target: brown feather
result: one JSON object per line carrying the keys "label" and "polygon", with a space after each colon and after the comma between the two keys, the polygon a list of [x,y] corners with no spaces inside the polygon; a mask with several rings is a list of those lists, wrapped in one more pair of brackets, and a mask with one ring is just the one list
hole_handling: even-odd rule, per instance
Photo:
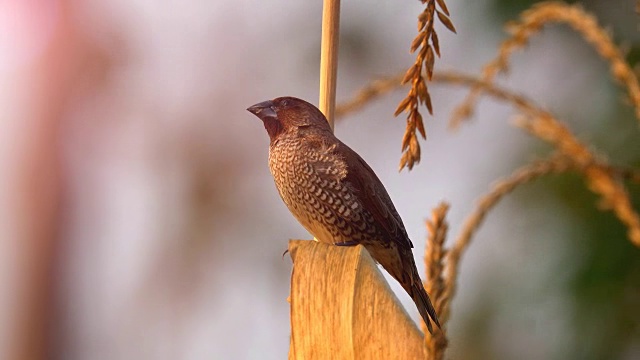
{"label": "brown feather", "polygon": [[358,197],[362,203],[363,207],[371,211],[377,223],[382,226],[387,240],[396,242],[403,247],[413,248],[413,245],[409,238],[403,223],[385,188],[375,173],[363,159],[349,147],[336,139],[341,145],[340,151],[344,154],[349,171],[345,180],[353,185]]}

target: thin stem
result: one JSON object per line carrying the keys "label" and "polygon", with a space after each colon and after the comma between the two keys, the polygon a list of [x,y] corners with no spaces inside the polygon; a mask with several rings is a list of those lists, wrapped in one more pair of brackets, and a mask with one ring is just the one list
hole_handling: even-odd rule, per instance
{"label": "thin stem", "polygon": [[319,108],[325,115],[332,129],[334,128],[334,118],[336,91],[338,59],[339,29],[340,5],[340,0],[324,0],[323,5],[322,33],[321,46],[320,81],[320,89]]}

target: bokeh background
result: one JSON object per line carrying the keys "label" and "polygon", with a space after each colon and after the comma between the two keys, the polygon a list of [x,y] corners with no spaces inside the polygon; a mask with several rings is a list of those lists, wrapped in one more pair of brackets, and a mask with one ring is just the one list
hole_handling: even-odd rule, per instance
{"label": "bokeh background", "polygon": [[[289,238],[311,238],[282,205],[267,168],[268,138],[259,120],[244,110],[253,103],[288,94],[317,102],[321,11],[321,1],[283,1],[11,0],[0,2],[0,359],[282,359],[287,356],[289,340],[288,292],[291,260],[281,256]],[[640,251],[625,238],[625,230],[611,214],[596,211],[596,200],[577,175],[562,175],[525,186],[500,204],[489,216],[464,259],[449,330],[449,357],[459,359],[640,359]],[[453,133],[446,128],[449,113],[465,94],[464,90],[434,85],[431,90],[436,114],[425,118],[428,135],[420,165],[411,172],[397,173],[404,119],[391,116],[406,90],[396,92],[339,121],[335,132],[370,163],[387,187],[413,241],[420,271],[426,234],[424,221],[441,199],[450,202],[450,234],[455,235],[477,200],[495,180],[550,149],[509,125],[510,107],[484,100],[472,122]],[[551,27],[514,58],[511,73],[499,81],[552,110],[586,141],[618,164],[640,166],[640,134],[637,122],[608,73],[608,67],[580,37],[564,27]],[[415,34],[420,2],[344,0],[342,5],[338,101],[345,100],[374,77],[398,74],[413,63],[408,47]],[[439,27],[442,55],[435,68],[477,73],[505,38],[502,25],[534,2],[530,1],[492,0],[447,1],[458,35]],[[633,0],[591,0],[582,2],[628,51],[628,60],[634,65],[640,57],[638,22]],[[392,287],[415,320],[419,317],[409,297],[391,280]],[[640,192],[632,184],[630,192],[636,205],[640,205]]]}

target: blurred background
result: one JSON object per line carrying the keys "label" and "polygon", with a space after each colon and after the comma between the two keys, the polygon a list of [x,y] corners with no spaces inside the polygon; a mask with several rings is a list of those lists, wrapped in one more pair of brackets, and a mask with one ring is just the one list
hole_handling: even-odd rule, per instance
{"label": "blurred background", "polygon": [[[287,357],[289,338],[288,294],[291,260],[281,256],[290,238],[311,238],[281,204],[267,167],[268,137],[259,120],[244,110],[251,104],[288,94],[317,103],[320,43],[321,2],[270,1],[10,0],[0,4],[0,359],[282,359]],[[640,359],[640,251],[625,238],[625,229],[610,213],[596,211],[596,200],[576,174],[548,178],[518,190],[491,213],[462,262],[459,292],[453,304],[448,355],[455,359]],[[434,117],[424,117],[429,139],[423,145],[422,163],[411,172],[397,173],[404,119],[391,116],[406,87],[337,122],[336,134],[365,158],[385,184],[416,247],[414,252],[421,272],[426,232],[424,221],[441,199],[450,202],[450,239],[455,236],[480,195],[497,179],[551,149],[508,124],[511,108],[489,100],[482,102],[473,121],[454,133],[447,129],[448,114],[466,93],[461,89],[432,85]],[[608,74],[608,67],[578,35],[564,27],[550,27],[515,56],[510,74],[499,81],[552,110],[586,141],[616,164],[640,166],[640,134],[633,114]],[[416,33],[416,18],[423,8],[419,2],[344,0],[342,5],[338,101],[345,100],[373,78],[396,74],[414,63],[408,48]],[[503,24],[535,2],[520,0],[446,1],[459,34],[453,35],[438,25],[442,55],[435,68],[478,73],[504,39]],[[640,59],[638,19],[632,0],[592,0],[582,2],[627,50],[631,65]],[[412,317],[418,319],[417,310],[393,280],[389,281]],[[629,187],[637,209],[640,204],[640,190]]]}

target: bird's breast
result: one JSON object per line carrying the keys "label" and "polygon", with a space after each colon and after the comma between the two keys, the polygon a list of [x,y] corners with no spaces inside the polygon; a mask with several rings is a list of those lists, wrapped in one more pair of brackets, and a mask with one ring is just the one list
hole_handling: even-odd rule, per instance
{"label": "bird's breast", "polygon": [[269,159],[269,167],[280,195],[283,200],[296,219],[319,241],[330,243],[352,241],[365,242],[375,238],[378,232],[372,216],[362,208],[351,186],[344,179],[347,169],[340,158],[329,153],[306,148],[297,141],[281,141],[270,148]]}

